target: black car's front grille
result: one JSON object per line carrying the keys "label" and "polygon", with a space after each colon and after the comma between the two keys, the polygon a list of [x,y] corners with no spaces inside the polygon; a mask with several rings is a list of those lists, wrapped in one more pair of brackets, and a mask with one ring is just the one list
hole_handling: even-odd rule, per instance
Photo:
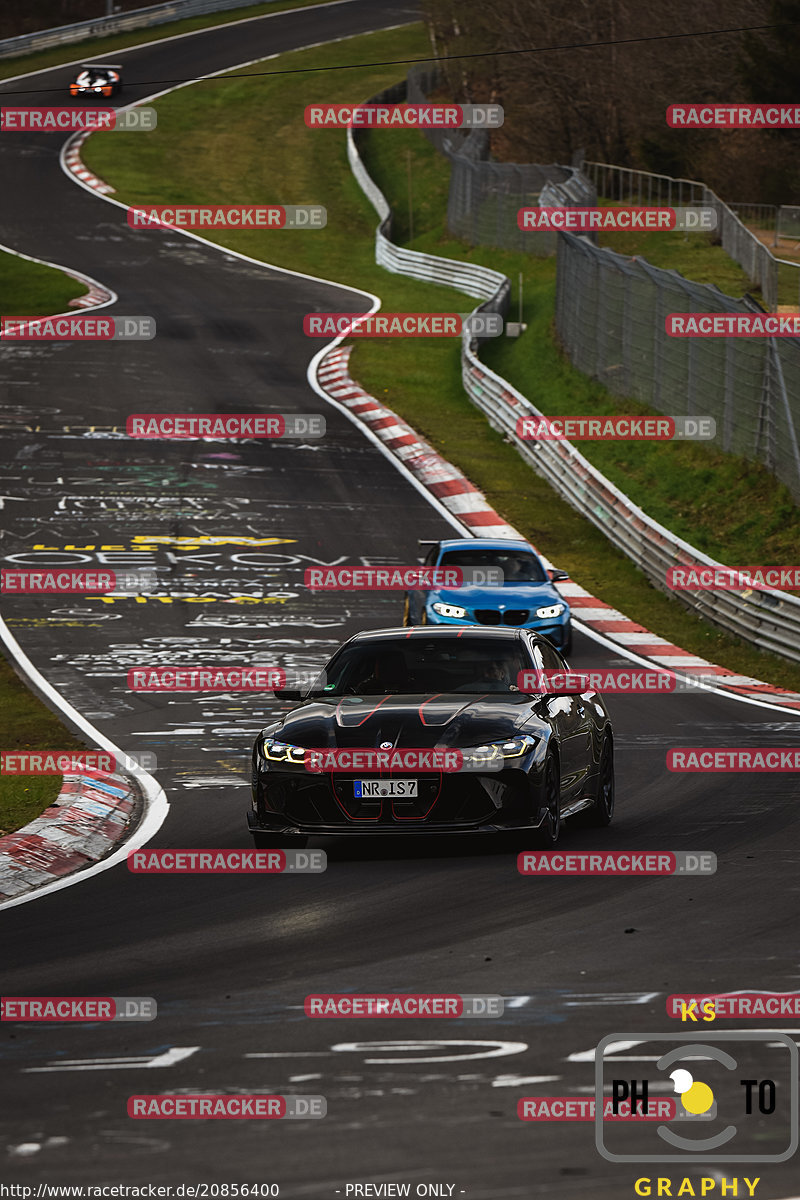
{"label": "black car's front grille", "polygon": [[525,624],[529,618],[529,610],[508,610],[502,613],[496,610],[490,610],[476,609],[475,618],[479,623],[487,625],[496,625],[503,624],[511,626],[519,626]]}
{"label": "black car's front grille", "polygon": [[[525,824],[530,795],[528,786],[516,781],[510,791],[504,789],[493,801],[477,774],[446,774],[417,776],[419,791],[418,797],[399,798],[379,797],[357,800],[353,794],[354,778],[341,775],[314,777],[305,781],[295,777],[287,785],[279,804],[268,802],[265,812],[259,814],[267,825],[294,824],[309,828],[316,826],[385,831],[389,828],[402,832],[403,828],[422,827],[430,821],[439,827],[477,825],[496,818],[504,825],[511,816],[514,824]],[[518,793],[520,802],[508,810],[508,817],[497,811],[495,802],[500,799],[505,809]],[[493,774],[490,782],[506,784],[505,776]]]}

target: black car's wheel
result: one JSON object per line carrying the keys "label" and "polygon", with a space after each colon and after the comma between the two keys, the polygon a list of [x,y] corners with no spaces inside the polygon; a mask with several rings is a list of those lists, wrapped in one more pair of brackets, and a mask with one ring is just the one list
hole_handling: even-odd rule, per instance
{"label": "black car's wheel", "polygon": [[592,824],[602,827],[608,826],[613,818],[615,801],[614,757],[613,750],[613,744],[610,738],[606,737],[604,741],[599,765],[597,789],[595,803],[590,812]]}
{"label": "black car's wheel", "polygon": [[403,622],[403,626],[407,627],[411,625],[410,616],[410,602],[408,594],[406,593],[404,601]]}
{"label": "black car's wheel", "polygon": [[559,765],[554,755],[549,753],[544,766],[544,803],[547,809],[547,815],[543,823],[536,831],[538,844],[543,848],[552,848],[556,845],[561,829],[561,790]]}
{"label": "black car's wheel", "polygon": [[273,834],[266,832],[253,832],[252,836],[255,848],[259,850],[280,849],[305,849],[309,840],[307,836],[283,835]]}

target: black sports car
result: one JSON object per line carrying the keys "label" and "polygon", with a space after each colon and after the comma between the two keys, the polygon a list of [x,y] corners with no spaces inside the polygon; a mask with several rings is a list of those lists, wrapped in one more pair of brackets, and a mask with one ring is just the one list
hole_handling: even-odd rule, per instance
{"label": "black sports car", "polygon": [[257,735],[252,755],[252,807],[247,820],[257,846],[303,845],[308,835],[534,831],[539,845],[554,846],[564,818],[585,810],[597,825],[609,825],[614,809],[613,734],[607,710],[598,693],[550,694],[519,691],[520,672],[565,671],[566,663],[548,640],[529,629],[429,626],[360,633],[343,644],[308,691],[275,690],[278,698],[304,701]]}
{"label": "black sports car", "polygon": [[70,81],[69,89],[71,97],[86,96],[101,96],[109,98],[117,94],[121,88],[121,74],[122,68],[116,64],[94,64],[90,63],[82,66],[80,70]]}

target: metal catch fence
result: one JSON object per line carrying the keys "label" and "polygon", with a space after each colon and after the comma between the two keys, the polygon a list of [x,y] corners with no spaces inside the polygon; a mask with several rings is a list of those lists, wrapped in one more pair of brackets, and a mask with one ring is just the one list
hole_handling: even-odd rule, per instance
{"label": "metal catch fence", "polygon": [[568,234],[561,234],[557,259],[556,333],[574,365],[616,394],[641,400],[663,413],[678,415],[710,415],[716,419],[720,449],[762,463],[800,500],[800,338],[676,338],[665,332],[669,313],[731,313],[760,311],[752,300],[733,300],[713,286],[690,282],[676,272],[653,267],[644,260],[628,258]]}

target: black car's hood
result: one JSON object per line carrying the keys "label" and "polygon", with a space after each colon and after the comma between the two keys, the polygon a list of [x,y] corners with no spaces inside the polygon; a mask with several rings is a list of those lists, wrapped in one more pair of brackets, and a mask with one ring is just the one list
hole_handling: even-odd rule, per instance
{"label": "black car's hood", "polygon": [[274,731],[273,736],[303,747],[327,746],[373,748],[387,741],[393,746],[423,748],[438,745],[468,747],[516,734],[524,727],[537,724],[530,697],[522,694],[453,694],[433,695],[396,695],[359,698],[350,696],[320,701],[309,701],[286,715],[279,730]]}

